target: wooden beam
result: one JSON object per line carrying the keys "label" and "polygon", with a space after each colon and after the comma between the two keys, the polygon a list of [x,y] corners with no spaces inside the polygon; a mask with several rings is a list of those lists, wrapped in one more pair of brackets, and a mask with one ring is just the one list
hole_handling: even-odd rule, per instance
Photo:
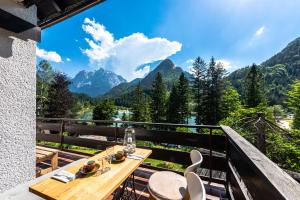
{"label": "wooden beam", "polygon": [[12,14],[0,8],[0,27],[7,30],[11,31],[15,33],[19,33],[23,32],[27,30],[35,27],[35,25]]}
{"label": "wooden beam", "polygon": [[290,176],[263,154],[249,142],[235,131],[229,127],[225,126],[221,126],[223,130],[228,137],[229,142],[228,146],[229,152],[229,160],[231,164],[234,168],[245,185],[248,191],[251,195],[253,199],[278,200],[282,200],[299,199],[300,195],[300,185]]}

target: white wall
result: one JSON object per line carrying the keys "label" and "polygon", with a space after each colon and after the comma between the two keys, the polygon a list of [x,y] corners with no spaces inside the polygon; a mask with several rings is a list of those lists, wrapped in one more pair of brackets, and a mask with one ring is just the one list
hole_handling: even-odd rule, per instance
{"label": "white wall", "polygon": [[[35,42],[26,38],[31,32],[20,34],[15,34],[6,30],[0,29],[0,193],[17,185],[32,179],[35,177],[35,124],[36,119],[35,114],[36,80],[35,69],[36,61],[35,48]],[[29,21],[36,23],[36,8],[25,9],[9,0],[0,0],[0,7]]]}

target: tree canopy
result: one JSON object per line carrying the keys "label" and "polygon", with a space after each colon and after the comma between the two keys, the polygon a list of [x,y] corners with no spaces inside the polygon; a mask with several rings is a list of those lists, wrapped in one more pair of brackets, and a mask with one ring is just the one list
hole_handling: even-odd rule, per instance
{"label": "tree canopy", "polygon": [[133,112],[131,121],[151,122],[151,118],[150,103],[149,97],[148,97],[143,93],[140,82],[135,89],[134,100],[132,107],[132,112]]}
{"label": "tree canopy", "polygon": [[266,100],[264,94],[264,89],[262,75],[260,71],[257,66],[258,65],[253,64],[250,69],[245,79],[244,88],[244,104],[249,108],[253,108],[257,106],[262,103],[266,103]]}
{"label": "tree canopy", "polygon": [[93,114],[93,119],[96,120],[112,120],[112,116],[113,117],[116,110],[115,106],[113,101],[109,99],[105,99],[101,101],[97,103],[98,104],[94,107]]}
{"label": "tree canopy", "polygon": [[298,129],[300,129],[300,80],[296,80],[292,86],[291,85],[291,90],[289,91],[287,95],[288,97],[288,103],[289,107],[293,110],[294,115],[293,128]]}
{"label": "tree canopy", "polygon": [[51,66],[49,62],[45,60],[41,60],[37,66],[36,79],[37,79],[36,90],[36,99],[37,115],[40,116],[44,116],[45,114],[45,110],[47,109],[47,105],[49,100],[48,96],[50,95],[48,93],[50,85],[52,82],[54,78],[54,73]]}
{"label": "tree canopy", "polygon": [[165,83],[164,83],[160,72],[158,72],[156,77],[152,85],[151,96],[152,101],[151,102],[151,107],[152,121],[155,122],[162,122],[166,120],[166,111],[167,95],[167,91]]}
{"label": "tree canopy", "polygon": [[72,107],[74,102],[73,99],[72,93],[69,91],[68,87],[70,83],[70,82],[65,74],[59,72],[55,72],[54,79],[51,83],[49,87],[49,92],[48,99],[49,99],[46,113],[46,117],[51,117],[62,118],[67,117],[69,113],[68,113]]}

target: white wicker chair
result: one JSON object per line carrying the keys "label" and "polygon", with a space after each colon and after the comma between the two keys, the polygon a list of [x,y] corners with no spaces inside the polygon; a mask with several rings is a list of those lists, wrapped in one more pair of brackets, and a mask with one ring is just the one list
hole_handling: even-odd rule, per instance
{"label": "white wicker chair", "polygon": [[206,193],[204,185],[202,181],[198,175],[193,172],[188,172],[186,175],[187,180],[188,190],[190,198],[190,200],[206,200]]}
{"label": "white wicker chair", "polygon": [[197,167],[199,167],[203,160],[203,158],[200,152],[196,150],[192,150],[190,153],[190,156],[192,163],[185,171],[183,176],[180,175],[176,173],[168,171],[160,171],[155,173],[150,177],[148,185],[148,190],[152,198],[156,199],[157,200],[180,200],[184,199],[187,195],[188,190],[187,189],[188,186],[187,183],[186,175],[191,172],[196,172]]}

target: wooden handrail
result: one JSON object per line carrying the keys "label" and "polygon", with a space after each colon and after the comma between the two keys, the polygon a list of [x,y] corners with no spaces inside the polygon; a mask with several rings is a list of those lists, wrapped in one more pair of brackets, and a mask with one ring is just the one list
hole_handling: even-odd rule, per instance
{"label": "wooden handrail", "polygon": [[221,130],[221,126],[215,125],[195,125],[181,124],[163,123],[159,123],[143,122],[125,121],[121,121],[103,120],[87,120],[79,119],[61,118],[37,118],[37,121],[59,121],[78,122],[87,122],[96,123],[111,124],[115,123],[118,124],[122,124],[141,125],[146,125],[161,126],[178,127],[195,128],[206,129],[204,128],[211,129],[217,129]]}
{"label": "wooden handrail", "polygon": [[228,164],[230,169],[228,172],[228,185],[233,187],[226,188],[230,191],[234,191],[232,198],[239,199],[262,199],[266,200],[270,199],[283,200],[293,200],[300,199],[300,184],[298,183],[282,169],[279,167],[268,158],[243,137],[228,126],[221,126],[228,139]]}

